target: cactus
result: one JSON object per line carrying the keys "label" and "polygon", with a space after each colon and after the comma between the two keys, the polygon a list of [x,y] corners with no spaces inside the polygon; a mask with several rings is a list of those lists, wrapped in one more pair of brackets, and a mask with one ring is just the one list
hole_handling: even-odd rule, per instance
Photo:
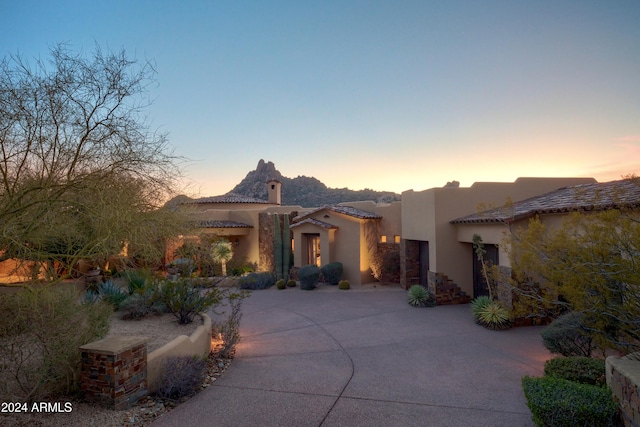
{"label": "cactus", "polygon": [[282,266],[284,278],[287,279],[289,276],[289,272],[291,265],[291,238],[289,220],[289,214],[284,214],[284,223],[282,233],[283,237],[282,238],[283,251],[282,258]]}
{"label": "cactus", "polygon": [[283,242],[279,218],[279,216],[276,212],[274,215],[274,241],[273,245],[274,255],[274,265],[277,279],[282,279],[283,275]]}

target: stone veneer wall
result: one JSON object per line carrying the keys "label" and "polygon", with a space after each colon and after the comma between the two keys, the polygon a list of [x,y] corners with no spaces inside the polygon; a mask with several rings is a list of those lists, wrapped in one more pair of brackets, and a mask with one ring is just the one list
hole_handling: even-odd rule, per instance
{"label": "stone veneer wall", "polygon": [[640,427],[640,353],[634,353],[634,354],[619,358],[615,356],[611,356],[606,359],[606,376],[607,384],[611,389],[615,398],[618,401],[620,417],[625,427]]}
{"label": "stone veneer wall", "polygon": [[[259,225],[259,262],[258,271],[275,271],[274,263],[273,244],[275,226],[274,225],[273,213],[260,212],[258,219]],[[280,229],[284,230],[284,216],[289,214],[289,223],[299,213],[296,211],[292,211],[287,214],[279,213]],[[290,261],[293,263],[293,253]]]}
{"label": "stone veneer wall", "polygon": [[259,260],[258,271],[273,271],[274,269],[273,242],[274,224],[273,214],[263,212],[259,214]]}
{"label": "stone veneer wall", "polygon": [[420,278],[419,247],[420,249],[419,241],[411,240],[401,239],[400,246],[400,284],[403,289],[408,289],[413,284],[419,283]]}
{"label": "stone veneer wall", "polygon": [[464,292],[451,280],[445,274],[429,271],[428,274],[428,288],[429,292],[435,295],[437,305],[467,304],[471,301],[471,297]]}
{"label": "stone veneer wall", "polygon": [[81,346],[82,364],[80,382],[80,387],[85,396],[89,400],[117,410],[125,409],[133,405],[140,398],[147,394],[147,369],[146,338],[142,337],[122,336],[113,336]]}
{"label": "stone veneer wall", "polygon": [[[387,242],[383,243],[378,241],[376,248],[376,258],[383,261],[388,254],[395,253],[400,254],[400,244]],[[401,271],[397,271],[397,275],[382,274],[382,282],[386,281],[396,283],[400,280],[401,276]]]}

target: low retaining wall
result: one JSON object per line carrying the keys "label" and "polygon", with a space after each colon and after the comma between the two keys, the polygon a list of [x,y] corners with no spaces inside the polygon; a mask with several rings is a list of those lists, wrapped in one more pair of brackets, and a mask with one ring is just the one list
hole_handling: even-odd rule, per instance
{"label": "low retaining wall", "polygon": [[181,335],[147,355],[146,350],[146,338],[133,336],[114,336],[79,347],[82,355],[81,389],[89,400],[116,409],[124,409],[133,405],[140,397],[155,392],[158,388],[164,362],[167,358],[185,356],[207,357],[211,350],[211,340],[212,320],[207,314],[200,313],[203,323],[189,336]]}
{"label": "low retaining wall", "polygon": [[147,386],[149,393],[155,392],[159,384],[160,377],[162,373],[162,365],[167,358],[179,356],[190,356],[205,357],[211,352],[211,337],[212,323],[211,319],[207,314],[201,313],[203,324],[197,328],[190,336],[182,335],[177,337],[168,343],[147,355]]}
{"label": "low retaining wall", "polygon": [[640,427],[640,355],[639,353],[621,358],[611,356],[606,359],[606,378],[607,382],[619,404],[620,417],[625,427]]}

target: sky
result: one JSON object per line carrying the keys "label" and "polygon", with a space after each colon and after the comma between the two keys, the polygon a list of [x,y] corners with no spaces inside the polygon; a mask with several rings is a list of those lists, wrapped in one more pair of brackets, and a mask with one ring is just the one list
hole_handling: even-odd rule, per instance
{"label": "sky", "polygon": [[151,0],[67,1],[0,0],[0,54],[47,58],[50,46],[63,42],[90,55],[97,43],[102,49],[125,50],[131,58],[155,63],[157,83],[148,89],[154,103],[146,110],[152,129],[167,133],[176,152],[184,157],[184,192],[194,197],[228,193],[262,159],[272,162],[285,177],[314,176],[330,187],[401,192],[439,187],[456,179],[464,187],[478,181],[514,181],[517,177],[588,176],[604,182],[640,171],[640,4],[635,0],[534,0],[362,1],[342,0],[242,1]]}

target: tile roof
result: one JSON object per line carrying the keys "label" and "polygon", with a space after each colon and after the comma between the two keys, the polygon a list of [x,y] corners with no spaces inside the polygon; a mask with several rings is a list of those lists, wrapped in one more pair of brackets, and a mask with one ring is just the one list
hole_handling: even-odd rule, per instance
{"label": "tile roof", "polygon": [[498,208],[488,210],[452,220],[451,224],[506,223],[534,216],[539,214],[564,213],[575,211],[593,211],[629,207],[640,207],[640,179],[634,178],[602,183],[592,183],[563,188]]}
{"label": "tile roof", "polygon": [[246,224],[233,221],[206,220],[196,221],[197,228],[253,228],[253,226]]}
{"label": "tile roof", "polygon": [[265,200],[245,196],[233,193],[229,193],[221,196],[206,197],[195,199],[184,204],[194,204],[221,203],[219,204],[228,203],[242,203],[265,204],[272,204]]}
{"label": "tile roof", "polygon": [[306,224],[311,224],[319,226],[328,229],[337,229],[338,227],[332,224],[312,218],[308,218],[301,221],[295,223],[290,226],[290,228],[294,228],[301,225]]}
{"label": "tile roof", "polygon": [[314,214],[318,212],[323,210],[327,210],[342,214],[353,217],[359,219],[380,219],[383,217],[371,212],[356,208],[348,206],[336,205],[328,205],[318,208],[314,209],[304,214],[293,219],[293,222],[297,222],[309,217]]}

